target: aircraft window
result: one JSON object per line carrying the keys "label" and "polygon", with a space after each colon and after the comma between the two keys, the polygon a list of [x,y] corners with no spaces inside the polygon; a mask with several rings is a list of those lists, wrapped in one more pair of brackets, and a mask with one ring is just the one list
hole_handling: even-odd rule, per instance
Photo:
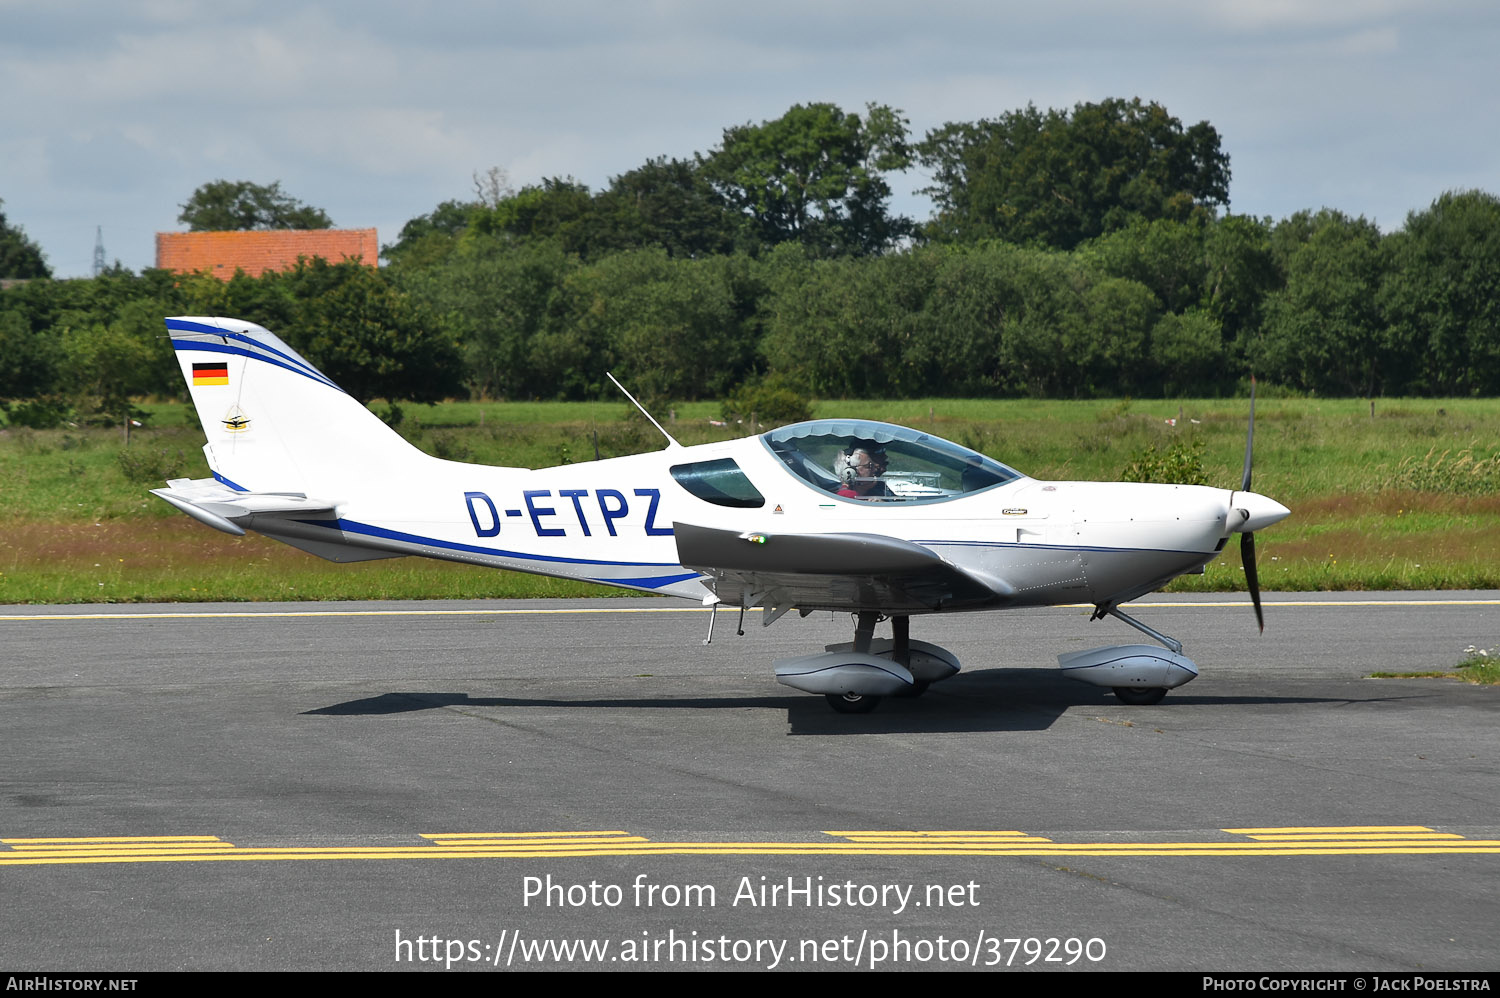
{"label": "aircraft window", "polygon": [[818,420],[776,429],[761,436],[764,443],[791,471],[814,487],[848,499],[893,502],[936,501],[980,491],[1023,477],[1020,473],[975,451],[921,431],[868,420]]}
{"label": "aircraft window", "polygon": [[675,481],[694,496],[717,505],[736,508],[759,508],[765,504],[764,498],[731,458],[674,466],[669,470]]}

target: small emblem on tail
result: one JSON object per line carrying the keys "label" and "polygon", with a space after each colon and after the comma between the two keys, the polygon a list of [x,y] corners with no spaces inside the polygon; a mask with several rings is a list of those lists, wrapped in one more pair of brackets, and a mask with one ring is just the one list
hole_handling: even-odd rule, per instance
{"label": "small emblem on tail", "polygon": [[250,418],[239,405],[235,405],[230,408],[221,421],[226,431],[232,433],[239,433],[247,431],[250,426]]}

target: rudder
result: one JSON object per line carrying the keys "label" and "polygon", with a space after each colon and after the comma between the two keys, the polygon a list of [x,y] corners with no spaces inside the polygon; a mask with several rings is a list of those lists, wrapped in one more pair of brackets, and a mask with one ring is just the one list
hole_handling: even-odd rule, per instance
{"label": "rudder", "polygon": [[299,492],[336,500],[405,473],[415,473],[434,460],[411,445],[273,333],[250,322],[220,317],[167,317],[166,325],[208,443],[204,449],[216,478],[234,490],[254,492]]}

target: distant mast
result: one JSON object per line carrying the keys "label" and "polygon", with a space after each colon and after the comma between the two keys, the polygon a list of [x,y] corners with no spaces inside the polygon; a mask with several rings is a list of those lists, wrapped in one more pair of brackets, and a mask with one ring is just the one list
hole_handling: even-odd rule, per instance
{"label": "distant mast", "polygon": [[102,226],[96,226],[96,242],[93,254],[93,265],[92,269],[94,278],[100,276],[105,268],[105,252],[102,240]]}

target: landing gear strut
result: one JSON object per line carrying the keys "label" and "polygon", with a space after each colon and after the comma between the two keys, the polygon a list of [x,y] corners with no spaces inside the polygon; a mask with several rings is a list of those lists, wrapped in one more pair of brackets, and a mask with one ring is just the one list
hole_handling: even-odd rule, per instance
{"label": "landing gear strut", "polygon": [[[891,657],[894,662],[910,670],[911,666],[910,619],[908,615],[898,615],[891,618],[893,638]],[[916,698],[926,692],[930,685],[930,681],[915,677],[913,684],[895,694],[898,698]]]}
{"label": "landing gear strut", "polygon": [[[850,714],[861,714],[873,711],[882,697],[856,693],[828,694],[826,699],[836,712]],[[879,614],[871,611],[863,611],[858,614],[852,650],[857,654],[868,655],[871,649],[874,629],[879,619]],[[904,664],[893,656],[893,660],[900,664]],[[902,617],[903,621],[909,623],[909,618]]]}

